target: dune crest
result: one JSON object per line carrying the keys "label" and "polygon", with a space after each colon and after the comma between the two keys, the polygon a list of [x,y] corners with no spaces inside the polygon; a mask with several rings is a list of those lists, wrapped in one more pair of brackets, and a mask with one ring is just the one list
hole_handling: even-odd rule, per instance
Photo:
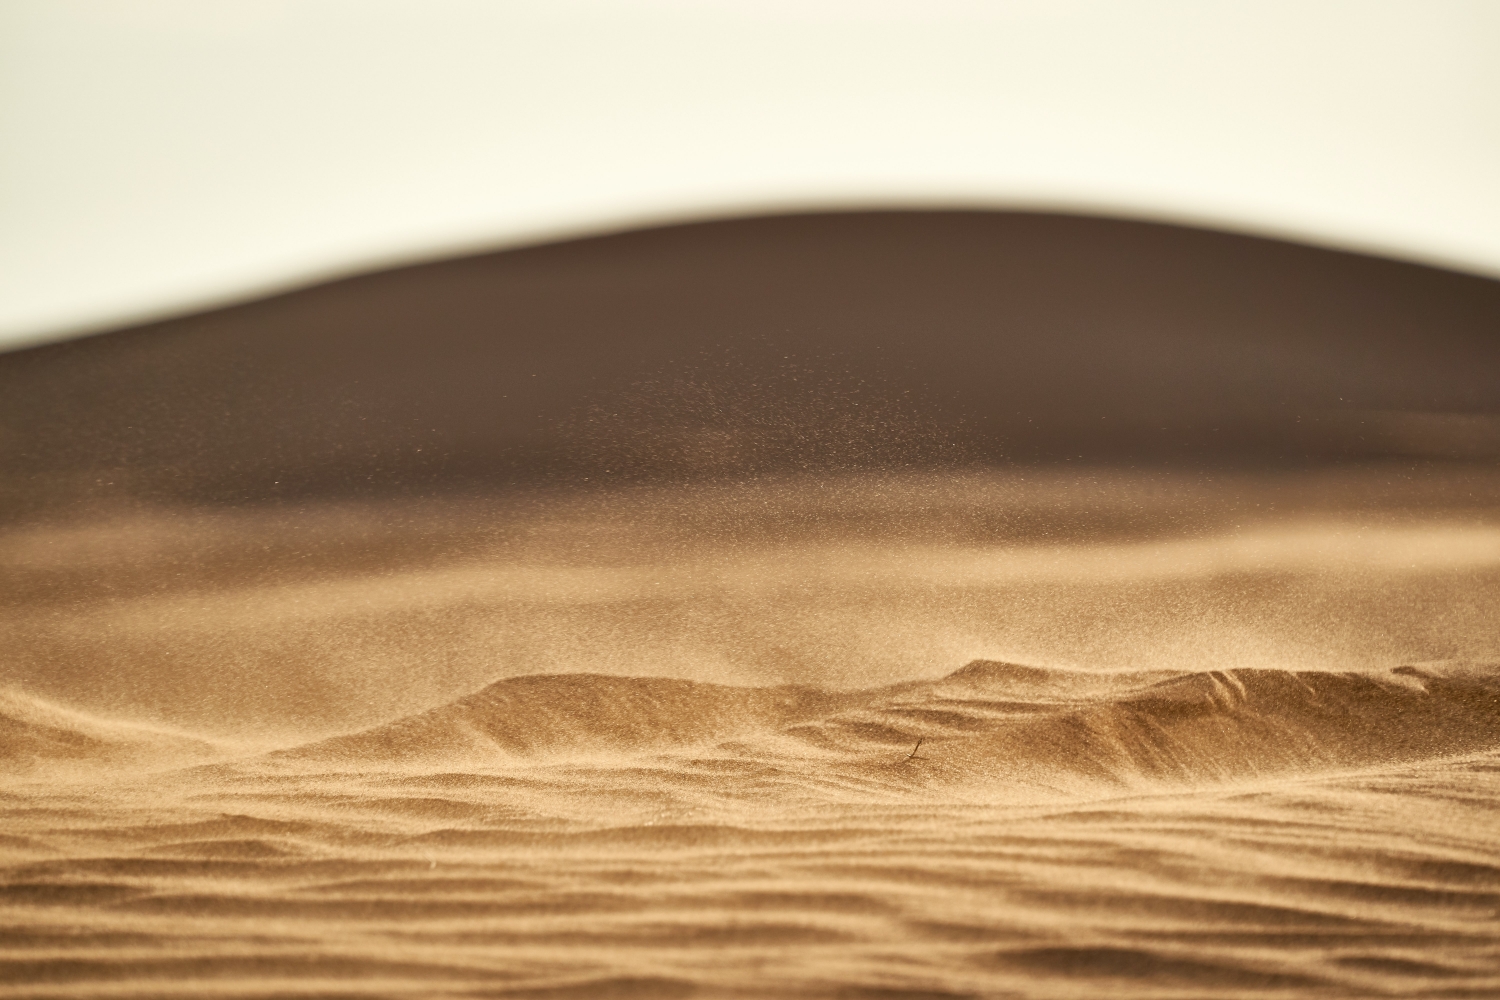
{"label": "dune crest", "polygon": [[763,762],[817,759],[824,773],[858,778],[906,762],[905,752],[922,739],[921,759],[900,773],[903,784],[1070,788],[1127,788],[1329,772],[1470,753],[1500,747],[1500,664],[1408,666],[1372,673],[1239,669],[1222,671],[1099,673],[977,660],[942,678],[851,692],[830,692],[798,686],[747,688],[669,679],[576,674],[535,675],[502,680],[455,702],[394,722],[267,755],[268,764],[365,771],[410,767],[440,769],[591,761],[603,765],[682,751]]}
{"label": "dune crest", "polygon": [[169,728],[100,717],[62,706],[13,688],[0,688],[0,763],[19,774],[38,767],[72,764],[87,768],[103,766],[156,767],[165,768],[200,762],[223,755],[224,750],[212,741]]}
{"label": "dune crest", "polygon": [[274,759],[349,763],[364,766],[374,763],[452,762],[455,757],[488,757],[494,760],[662,749],[748,735],[798,720],[816,718],[860,699],[861,695],[843,695],[800,686],[748,688],[664,678],[624,677],[594,674],[527,675],[498,681],[475,693],[438,708],[346,736],[339,736],[271,755]]}

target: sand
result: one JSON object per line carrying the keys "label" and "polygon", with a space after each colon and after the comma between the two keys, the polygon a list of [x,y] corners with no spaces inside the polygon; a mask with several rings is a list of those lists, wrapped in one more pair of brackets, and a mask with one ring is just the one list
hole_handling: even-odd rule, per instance
{"label": "sand", "polygon": [[1383,470],[1340,480],[1189,482],[1117,475],[1093,486],[1063,477],[1021,485],[1013,476],[764,483],[718,493],[665,490],[488,507],[438,504],[183,516],[157,510],[30,527],[0,537],[11,602],[0,632],[0,997],[1240,997],[1493,996],[1500,992],[1500,716],[1500,533],[1482,492],[1408,490]]}
{"label": "sand", "polygon": [[78,772],[10,786],[5,793],[0,996],[1078,996],[1095,989],[1122,996],[1492,995],[1500,983],[1500,664],[1414,667],[1370,675],[1240,671],[1164,677],[1092,676],[980,661],[940,681],[844,694],[590,676],[507,679],[454,704],[358,734],[222,763],[100,780]]}

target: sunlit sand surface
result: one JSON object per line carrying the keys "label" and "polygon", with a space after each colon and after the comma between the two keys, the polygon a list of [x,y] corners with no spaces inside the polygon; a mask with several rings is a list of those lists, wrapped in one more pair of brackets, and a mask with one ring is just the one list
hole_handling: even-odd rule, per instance
{"label": "sunlit sand surface", "polygon": [[472,500],[185,515],[144,509],[27,527],[0,538],[10,604],[0,635],[10,682],[0,706],[0,997],[182,996],[851,997],[1484,997],[1500,994],[1500,528],[1491,472],[1402,477],[1379,471],[1281,478],[922,476],[777,481],[710,491],[656,487],[493,502]]}
{"label": "sunlit sand surface", "polygon": [[5,794],[2,995],[905,996],[1074,996],[1092,989],[1123,996],[1492,995],[1500,986],[1500,739],[1500,668],[1416,668],[1375,676],[1252,672],[1091,680],[980,662],[939,683],[840,696],[807,690],[711,688],[683,682],[554,676],[505,681],[446,710],[303,749],[125,781],[13,785]]}

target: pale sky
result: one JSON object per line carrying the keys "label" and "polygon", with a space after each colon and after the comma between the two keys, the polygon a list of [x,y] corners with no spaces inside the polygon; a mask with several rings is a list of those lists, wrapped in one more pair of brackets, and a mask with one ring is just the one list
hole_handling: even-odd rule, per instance
{"label": "pale sky", "polygon": [[1043,208],[1189,222],[1384,253],[1500,276],[1500,3],[1493,0],[1145,0],[1028,2],[751,0],[0,0],[0,345],[16,346],[233,301],[375,266],[659,222],[794,209],[919,206]]}

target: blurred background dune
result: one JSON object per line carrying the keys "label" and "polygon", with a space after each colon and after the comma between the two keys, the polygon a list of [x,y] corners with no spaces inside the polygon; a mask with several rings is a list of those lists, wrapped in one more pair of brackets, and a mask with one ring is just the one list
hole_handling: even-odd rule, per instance
{"label": "blurred background dune", "polygon": [[1500,62],[1500,14],[1485,0],[1269,0],[1249,6],[1178,1],[812,0],[546,0],[513,2],[366,0],[12,0],[0,11],[0,337],[15,345],[169,316],[383,266],[672,222],[838,208],[1010,208],[1182,222],[1434,263],[1485,274],[1500,274]]}

